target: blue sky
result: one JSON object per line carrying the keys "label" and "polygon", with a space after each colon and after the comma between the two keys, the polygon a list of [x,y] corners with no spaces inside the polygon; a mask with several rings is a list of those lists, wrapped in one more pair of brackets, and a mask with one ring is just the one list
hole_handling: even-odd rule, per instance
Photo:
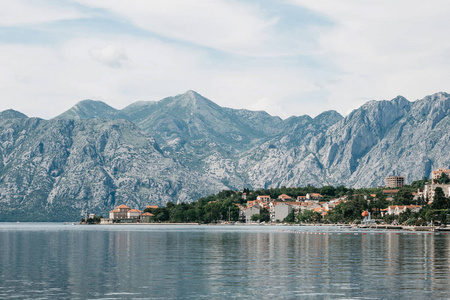
{"label": "blue sky", "polygon": [[193,89],[222,106],[266,111],[284,118],[294,115],[316,115],[323,111],[333,109],[345,115],[369,100],[391,99],[400,94],[412,101],[439,91],[450,92],[450,42],[448,38],[450,5],[447,1],[379,1],[329,0],[316,1],[296,0],[263,1],[207,0],[188,1],[174,0],[157,1],[79,0],[3,0],[0,15],[0,110],[12,108],[33,116],[50,118],[64,111],[83,99],[99,99],[118,109],[136,101],[157,100]]}

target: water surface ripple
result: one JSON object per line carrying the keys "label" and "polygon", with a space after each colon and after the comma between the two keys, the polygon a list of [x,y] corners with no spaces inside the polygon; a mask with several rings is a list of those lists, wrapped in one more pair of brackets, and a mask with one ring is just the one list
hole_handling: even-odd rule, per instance
{"label": "water surface ripple", "polygon": [[358,231],[333,227],[235,226],[146,226],[142,225],[106,226],[78,226],[55,224],[0,223],[0,299],[223,299],[236,298],[267,299],[271,298],[286,299],[399,299],[450,298],[449,274],[450,270],[450,235],[420,234],[405,234],[401,232]]}

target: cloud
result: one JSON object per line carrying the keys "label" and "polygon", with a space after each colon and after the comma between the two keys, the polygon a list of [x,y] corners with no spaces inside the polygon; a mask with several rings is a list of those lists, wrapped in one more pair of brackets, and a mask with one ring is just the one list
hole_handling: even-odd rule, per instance
{"label": "cloud", "polygon": [[34,1],[26,0],[2,0],[0,14],[0,26],[11,26],[33,24],[37,24],[84,17],[87,15],[72,6],[64,5],[58,5],[53,1],[38,0]]}
{"label": "cloud", "polygon": [[335,25],[320,32],[318,36],[318,55],[338,71],[331,82],[320,81],[328,93],[328,98],[335,108],[340,107],[345,109],[344,114],[370,99],[390,99],[400,94],[412,100],[440,91],[448,91],[450,79],[450,41],[448,37],[450,26],[448,19],[450,8],[448,1],[433,1],[429,2],[400,0],[400,1],[371,0],[362,2],[346,0],[340,1],[316,1],[295,0],[291,2],[332,19]]}
{"label": "cloud", "polygon": [[[157,100],[193,89],[221,105],[236,108],[263,109],[274,115],[284,116],[308,114],[314,116],[325,110],[334,109],[344,114],[372,99],[389,99],[401,94],[413,100],[438,91],[448,91],[450,79],[450,48],[447,34],[450,30],[446,17],[450,11],[444,2],[432,1],[433,5],[400,0],[393,3],[382,0],[361,3],[347,0],[335,1],[305,1],[301,0],[240,2],[231,0],[167,1],[133,1],[131,5],[122,1],[82,0],[76,2],[41,2],[11,1],[3,11],[16,11],[25,5],[24,14],[16,22],[11,16],[0,20],[9,26],[11,34],[24,32],[13,28],[33,27],[33,31],[27,34],[52,35],[49,44],[46,38],[38,39],[39,43],[24,44],[11,39],[0,40],[0,87],[2,99],[0,109],[14,108],[32,116],[53,117],[80,101],[88,98],[102,100],[119,109],[137,100]],[[51,23],[59,20],[72,20],[63,22]],[[88,19],[76,19],[81,15]]]}
{"label": "cloud", "polygon": [[127,57],[123,48],[119,48],[109,44],[103,47],[97,48],[91,48],[88,52],[91,58],[103,64],[112,68],[121,68],[123,64],[127,59]]}
{"label": "cloud", "polygon": [[253,56],[274,54],[275,49],[279,50],[273,42],[273,36],[272,28],[277,22],[277,17],[269,18],[260,11],[259,6],[236,1],[216,0],[209,0],[187,1],[177,0],[151,1],[137,0],[131,5],[120,0],[77,0],[78,3],[91,7],[101,8],[125,18],[136,26],[163,37],[217,50],[248,56]]}

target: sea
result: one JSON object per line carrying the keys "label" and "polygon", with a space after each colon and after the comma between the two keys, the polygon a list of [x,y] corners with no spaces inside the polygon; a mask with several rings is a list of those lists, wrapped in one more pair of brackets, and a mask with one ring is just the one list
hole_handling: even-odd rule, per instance
{"label": "sea", "polygon": [[0,299],[450,299],[450,233],[415,232],[357,229],[328,226],[315,226],[159,225],[74,225],[70,223],[0,223]]}

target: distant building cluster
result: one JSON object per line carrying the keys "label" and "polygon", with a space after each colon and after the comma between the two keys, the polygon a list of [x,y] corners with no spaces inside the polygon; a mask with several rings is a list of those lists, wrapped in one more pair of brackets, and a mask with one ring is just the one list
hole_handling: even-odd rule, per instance
{"label": "distant building cluster", "polygon": [[256,200],[251,201],[247,201],[246,206],[238,205],[240,209],[241,220],[245,220],[246,223],[251,223],[253,215],[261,214],[261,210],[264,209],[268,210],[271,222],[282,222],[291,213],[297,214],[306,210],[310,210],[318,213],[324,216],[337,205],[346,201],[347,197],[338,198],[327,201],[320,201],[324,197],[318,193],[309,193],[304,196],[299,196],[295,199],[288,195],[284,194],[279,195],[276,199],[272,199],[269,195],[260,195],[256,197]]}
{"label": "distant building cluster", "polygon": [[[252,223],[252,217],[256,215],[260,215],[263,209],[268,210],[270,222],[283,222],[293,211],[295,216],[304,211],[312,211],[324,216],[342,202],[347,202],[347,195],[327,201],[323,201],[323,196],[318,193],[308,193],[304,196],[297,196],[295,199],[287,194],[282,194],[274,199],[269,195],[258,195],[255,200],[248,200],[246,205],[236,204],[239,208],[240,212],[239,220],[248,223]],[[133,209],[123,204],[116,207],[109,212],[109,218],[101,218],[101,224],[125,223],[147,223],[151,222],[154,215],[148,212],[143,213],[137,209]],[[432,179],[425,185],[423,189],[419,189],[411,194],[414,200],[422,199],[430,205],[434,200],[437,187],[441,188],[445,197],[450,197],[450,184],[440,183],[439,178],[444,174],[450,177],[450,169],[440,168],[432,172]],[[393,201],[400,188],[405,185],[405,176],[390,176],[385,178],[386,188],[382,192],[388,201]],[[423,207],[420,205],[391,205],[380,211],[382,216],[389,215],[398,215],[407,211],[417,212]],[[242,197],[245,200],[250,196],[243,192]],[[370,198],[376,200],[377,194],[371,194]],[[157,209],[159,206],[147,206],[147,208]],[[368,201],[368,196],[363,197]]]}
{"label": "distant building cluster", "polygon": [[[154,215],[148,212],[143,213],[137,209],[132,209],[126,205],[122,204],[109,211],[109,218],[105,218],[101,219],[101,224],[125,223],[149,223]],[[158,208],[158,206],[147,206],[147,208]]]}

